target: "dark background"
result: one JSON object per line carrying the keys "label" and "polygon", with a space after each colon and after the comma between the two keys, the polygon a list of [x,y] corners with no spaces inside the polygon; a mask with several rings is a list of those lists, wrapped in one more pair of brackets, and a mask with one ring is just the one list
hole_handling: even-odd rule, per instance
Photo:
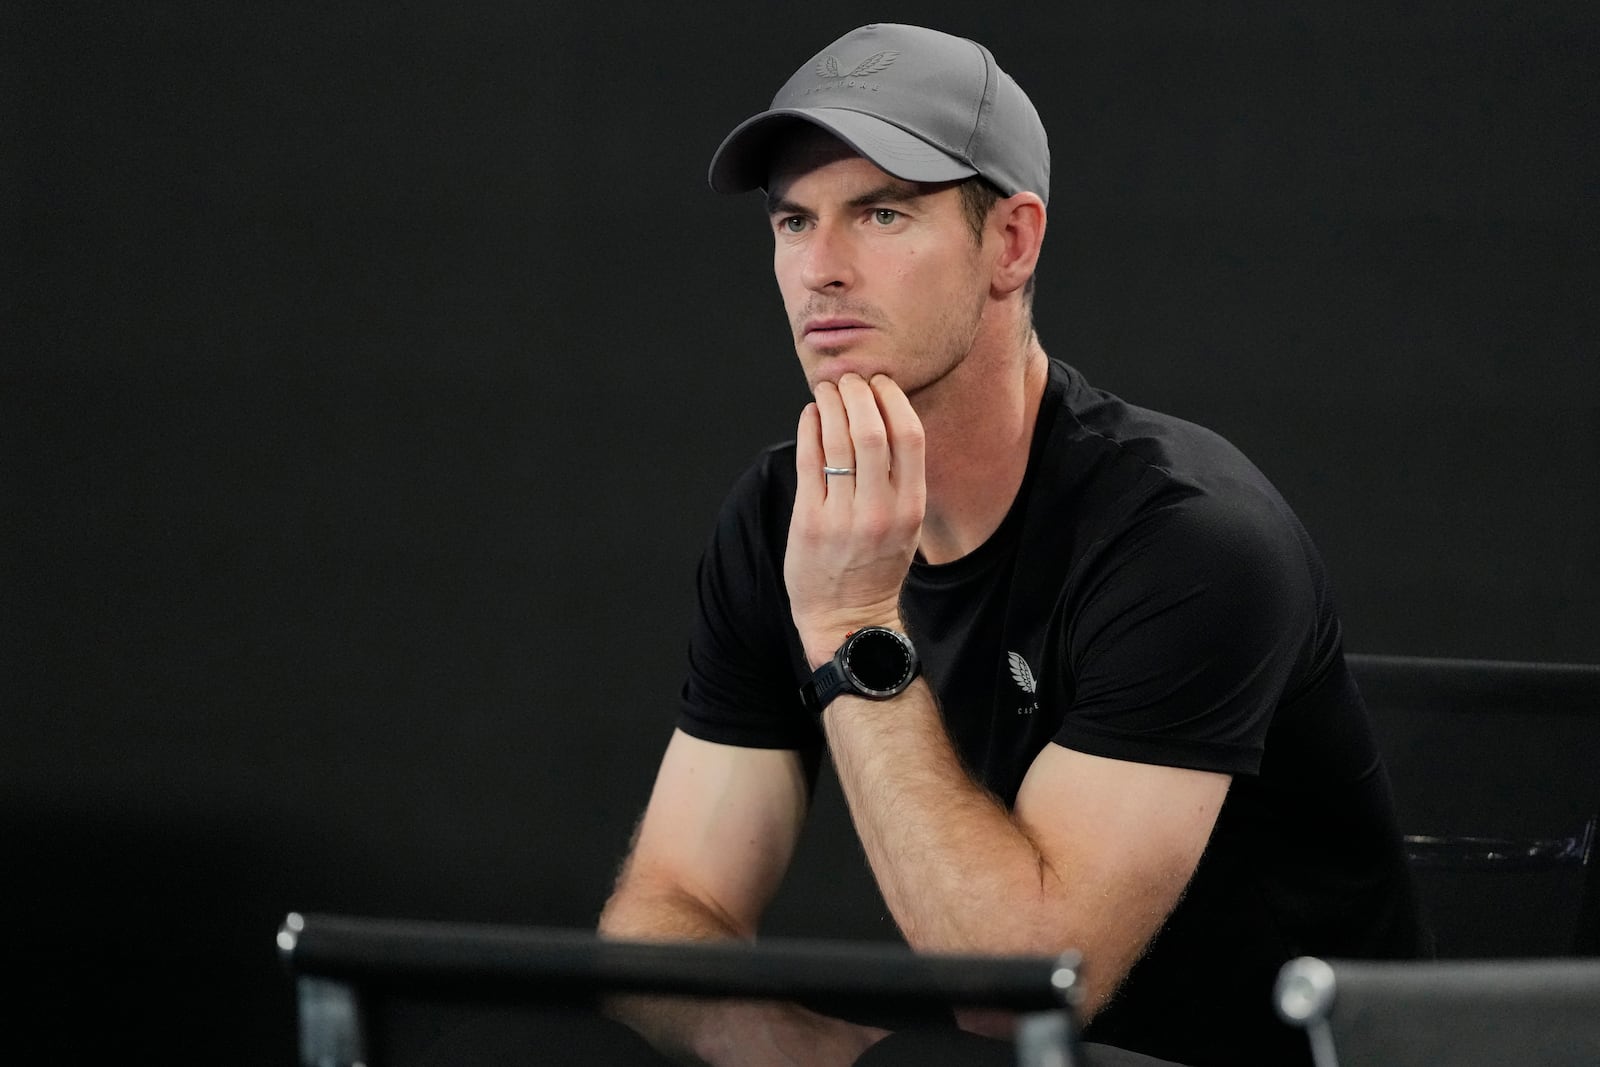
{"label": "dark background", "polygon": [[[1597,368],[1600,21],[1593,4],[1115,2],[1038,5],[1039,14],[969,3],[884,4],[850,14],[739,4],[372,3],[190,3],[7,4],[0,11],[0,532],[0,831],[9,897],[6,961],[31,991],[5,1003],[6,1039],[70,1062],[105,1055],[182,1062],[289,1063],[291,998],[271,942],[287,909],[587,926],[596,915],[672,724],[695,560],[723,491],[759,446],[789,435],[805,394],[779,311],[758,204],[704,189],[710,151],[805,58],[859,21],[913,20],[981,38],[1036,100],[1054,145],[1055,182],[1036,318],[1047,350],[1123,396],[1206,423],[1234,439],[1276,480],[1318,538],[1342,589],[1350,648],[1367,652],[1600,661],[1600,372]],[[851,842],[812,839],[775,913],[775,930],[857,937],[890,934]]]}

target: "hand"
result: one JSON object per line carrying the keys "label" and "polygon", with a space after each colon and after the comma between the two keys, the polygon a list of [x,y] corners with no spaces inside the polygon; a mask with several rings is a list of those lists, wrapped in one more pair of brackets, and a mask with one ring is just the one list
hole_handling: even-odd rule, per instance
{"label": "hand", "polygon": [[[870,383],[851,372],[837,382],[819,382],[814,401],[803,410],[797,432],[797,490],[784,570],[793,618],[812,667],[829,660],[848,633],[871,624],[901,629],[898,597],[918,545],[926,502],[924,433],[919,419],[902,390],[887,375],[875,375]],[[823,466],[853,468],[854,476],[824,476]]]}

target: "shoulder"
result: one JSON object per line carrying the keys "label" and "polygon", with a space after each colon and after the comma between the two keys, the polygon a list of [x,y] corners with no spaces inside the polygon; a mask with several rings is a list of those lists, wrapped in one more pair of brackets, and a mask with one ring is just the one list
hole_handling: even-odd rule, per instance
{"label": "shoulder", "polygon": [[760,500],[776,492],[780,493],[787,489],[792,490],[794,483],[795,442],[791,440],[766,446],[748,462],[733,481],[727,497],[728,502]]}
{"label": "shoulder", "polygon": [[1132,404],[1091,386],[1064,365],[1057,373],[1050,445],[1040,470],[1043,500],[1039,513],[1049,541],[1064,534],[1072,552],[1070,585],[1076,590],[1078,608],[1119,617],[1147,617],[1155,609],[1175,610],[1191,623],[1213,612],[1268,629],[1290,622],[1285,613],[1303,614],[1318,601],[1321,565],[1304,527],[1272,483],[1243,452],[1218,433],[1190,421]]}
{"label": "shoulder", "polygon": [[1214,544],[1223,550],[1272,550],[1294,554],[1304,535],[1297,518],[1270,481],[1243,452],[1218,433],[1190,421],[1129,403],[1111,393],[1092,387],[1070,368],[1056,363],[1048,400],[1050,425],[1039,467],[1042,513],[1076,528],[1080,546],[1139,545],[1158,537],[1165,544]]}
{"label": "shoulder", "polygon": [[1070,368],[1058,363],[1049,397],[1053,402],[1051,448],[1079,452],[1092,462],[1107,464],[1130,480],[1220,487],[1235,483],[1268,485],[1266,478],[1241,450],[1215,430],[1170,414],[1130,403],[1113,393],[1096,388]]}
{"label": "shoulder", "polygon": [[785,539],[794,500],[795,478],[794,464],[795,444],[790,441],[769,446],[757,454],[735,479],[724,498],[718,514],[714,541],[725,542],[731,537],[747,543],[775,541],[780,551]]}

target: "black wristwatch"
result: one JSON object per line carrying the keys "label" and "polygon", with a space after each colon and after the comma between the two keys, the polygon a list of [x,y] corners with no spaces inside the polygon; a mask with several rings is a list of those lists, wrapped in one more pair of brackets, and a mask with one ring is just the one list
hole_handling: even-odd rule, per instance
{"label": "black wristwatch", "polygon": [[804,707],[818,715],[838,696],[846,692],[876,700],[888,699],[904,691],[919,674],[920,662],[908,636],[891,629],[873,626],[850,633],[833,658],[815,671],[811,680],[801,687],[800,694]]}

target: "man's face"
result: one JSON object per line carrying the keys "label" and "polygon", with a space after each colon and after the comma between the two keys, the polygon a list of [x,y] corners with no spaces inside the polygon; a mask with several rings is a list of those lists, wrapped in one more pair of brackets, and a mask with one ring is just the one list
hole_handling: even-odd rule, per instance
{"label": "man's face", "polygon": [[910,396],[941,379],[962,361],[973,345],[990,291],[989,258],[974,240],[955,184],[923,185],[894,178],[831,137],[806,136],[780,156],[768,184],[775,272],[804,372],[811,387],[852,370],[866,378],[885,372]]}

